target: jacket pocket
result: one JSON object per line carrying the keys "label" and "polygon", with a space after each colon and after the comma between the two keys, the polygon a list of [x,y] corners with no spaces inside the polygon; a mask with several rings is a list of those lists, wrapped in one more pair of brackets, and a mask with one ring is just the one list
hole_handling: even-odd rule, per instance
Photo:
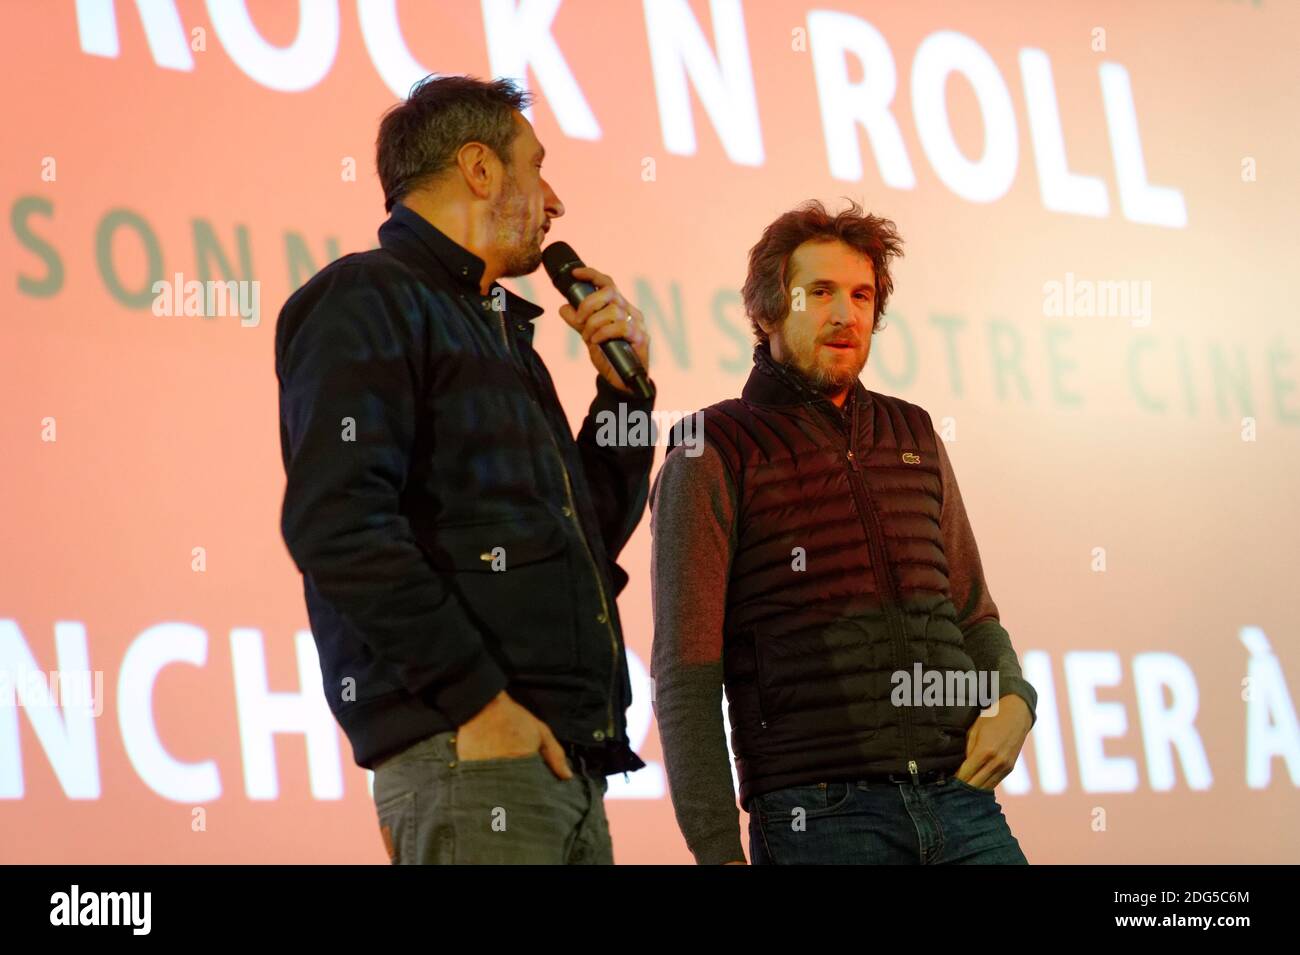
{"label": "jacket pocket", "polygon": [[974,669],[974,663],[966,651],[963,633],[960,628],[952,619],[937,612],[931,612],[926,620],[924,631],[923,663],[938,668],[968,670]]}
{"label": "jacket pocket", "polygon": [[434,566],[446,572],[468,616],[511,676],[572,671],[577,665],[576,642],[575,583],[568,557],[568,542],[563,529],[555,520],[543,519],[435,527],[425,545]]}
{"label": "jacket pocket", "polygon": [[760,728],[766,729],[771,708],[770,696],[766,687],[766,677],[770,667],[770,663],[766,664],[764,660],[765,654],[763,636],[756,627],[752,631],[754,655],[755,659],[755,702]]}
{"label": "jacket pocket", "polygon": [[935,712],[937,730],[940,735],[938,745],[941,751],[964,750],[966,731],[980,711],[979,698],[987,681],[987,675],[981,675],[965,648],[963,632],[951,618],[937,612],[932,612],[926,622],[924,663],[927,669],[940,672],[943,676],[945,689],[942,708]]}

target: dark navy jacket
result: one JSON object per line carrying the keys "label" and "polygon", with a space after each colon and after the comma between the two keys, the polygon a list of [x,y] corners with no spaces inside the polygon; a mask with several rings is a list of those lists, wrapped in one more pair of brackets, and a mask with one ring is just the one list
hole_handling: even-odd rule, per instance
{"label": "dark navy jacket", "polygon": [[502,689],[548,724],[562,742],[588,748],[601,772],[619,772],[643,766],[628,744],[624,720],[631,693],[616,599],[628,577],[614,562],[644,511],[654,447],[600,446],[596,439],[600,412],[649,412],[653,402],[622,393],[597,376],[596,396],[575,442],[545,365],[532,348],[533,320],[542,310],[498,285],[480,295],[484,262],[400,204],[379,231],[381,249],[345,256],[326,267],[287,300],[275,329],[282,454],[287,477],[281,532],[301,573],[327,701],[352,744],[357,764],[368,767],[414,742],[465,723]]}

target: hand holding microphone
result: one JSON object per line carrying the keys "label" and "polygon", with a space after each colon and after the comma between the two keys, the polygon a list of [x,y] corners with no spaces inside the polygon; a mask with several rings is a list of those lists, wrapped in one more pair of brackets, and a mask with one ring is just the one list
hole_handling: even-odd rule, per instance
{"label": "hand holding microphone", "polygon": [[604,379],[619,390],[645,398],[654,397],[654,388],[648,379],[649,339],[642,312],[626,300],[608,275],[586,266],[567,243],[556,242],[543,251],[543,263],[554,284],[569,302],[558,310],[562,318],[582,336],[594,366]]}

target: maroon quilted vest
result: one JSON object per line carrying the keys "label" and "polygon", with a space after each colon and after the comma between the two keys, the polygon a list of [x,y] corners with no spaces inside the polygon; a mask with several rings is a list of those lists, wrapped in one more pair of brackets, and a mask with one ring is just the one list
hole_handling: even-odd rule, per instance
{"label": "maroon quilted vest", "polygon": [[974,670],[952,605],[940,530],[942,491],[936,439],[928,412],[902,399],[870,391],[858,382],[843,412],[759,348],[742,396],[703,409],[705,438],[725,462],[738,494],[737,543],[728,586],[724,640],[724,675],[743,806],[755,795],[789,786],[889,772],[903,774],[955,769],[964,759],[966,730],[978,715],[978,706],[900,706],[891,701],[896,672]]}

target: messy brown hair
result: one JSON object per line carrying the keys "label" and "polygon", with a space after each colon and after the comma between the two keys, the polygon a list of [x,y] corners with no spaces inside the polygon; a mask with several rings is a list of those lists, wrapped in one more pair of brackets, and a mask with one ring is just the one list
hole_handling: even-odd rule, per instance
{"label": "messy brown hair", "polygon": [[878,329],[893,287],[889,262],[902,255],[902,240],[893,221],[866,213],[857,202],[850,201],[849,207],[833,216],[819,200],[813,199],[782,215],[766,227],[759,241],[749,252],[747,277],[742,290],[743,302],[757,340],[766,343],[768,336],[760,322],[776,326],[789,314],[791,299],[788,278],[790,257],[798,247],[807,241],[840,241],[870,259],[875,275],[876,291],[873,306],[873,333]]}

